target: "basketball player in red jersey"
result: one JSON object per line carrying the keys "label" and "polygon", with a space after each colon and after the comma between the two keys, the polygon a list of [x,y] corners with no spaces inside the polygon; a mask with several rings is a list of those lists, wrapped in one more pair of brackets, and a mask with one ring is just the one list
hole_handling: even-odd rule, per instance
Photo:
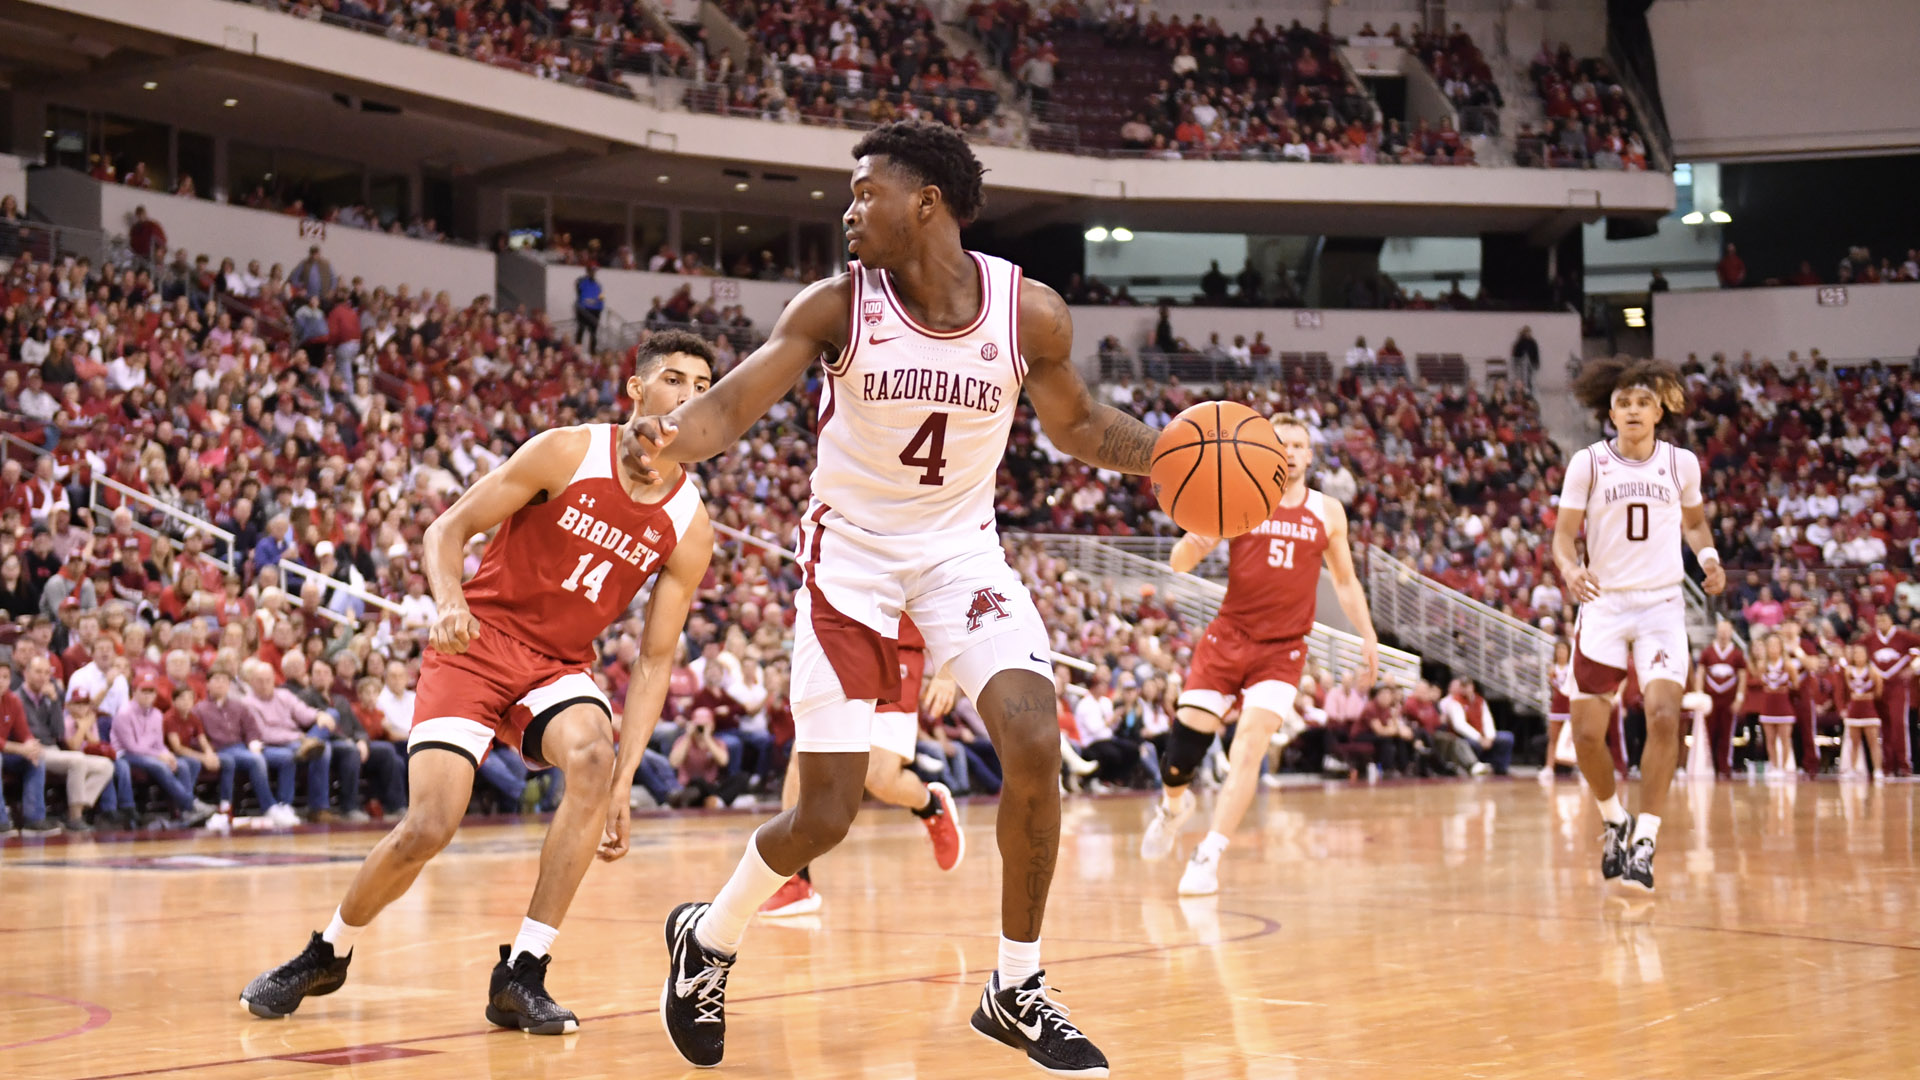
{"label": "basketball player in red jersey", "polygon": [[[1256,794],[1260,763],[1274,734],[1293,708],[1308,652],[1306,636],[1312,630],[1322,562],[1330,571],[1340,606],[1363,640],[1364,690],[1378,677],[1378,645],[1365,594],[1354,570],[1344,506],[1305,484],[1313,453],[1308,428],[1298,419],[1282,416],[1272,422],[1287,459],[1289,482],[1268,520],[1229,542],[1229,581],[1224,601],[1195,650],[1162,763],[1163,795],[1141,841],[1141,858],[1157,861],[1172,852],[1181,824],[1194,812],[1195,799],[1188,787],[1237,697],[1241,710],[1229,752],[1229,776],[1214,807],[1211,828],[1189,861],[1179,883],[1179,895],[1212,895],[1218,891],[1218,863]],[[1176,572],[1189,572],[1221,541],[1191,533],[1176,543],[1168,562]]]}
{"label": "basketball player in red jersey", "polygon": [[1706,693],[1713,703],[1706,722],[1715,772],[1721,779],[1730,779],[1733,774],[1732,752],[1735,729],[1745,703],[1748,681],[1748,665],[1744,650],[1734,641],[1732,623],[1724,618],[1716,622],[1714,639],[1702,649],[1694,673],[1694,691]]}
{"label": "basketball player in red jersey", "polygon": [[[615,425],[586,425],[544,431],[467,490],[425,533],[422,560],[438,609],[420,675],[409,745],[410,813],[369,854],[330,921],[296,958],[254,979],[240,999],[257,1017],[285,1018],[308,996],[331,994],[343,985],[356,938],[379,912],[406,892],[426,863],[450,842],[468,805],[476,769],[496,737],[532,763],[560,768],[568,784],[544,843],[534,895],[513,946],[501,946],[485,1012],[492,1024],[550,1036],[578,1030],[575,1015],[557,1005],[544,987],[549,947],[595,851],[615,859],[626,850],[630,785],[664,702],[674,649],[711,556],[712,533],[701,496],[682,468],[643,466],[630,435]],[[666,413],[707,388],[714,357],[709,344],[695,335],[675,332],[651,335],[626,386],[636,416]],[[655,575],[642,646],[626,703],[617,763],[612,708],[592,676],[596,637],[626,612],[640,588]],[[461,585],[462,555],[470,537],[496,529],[473,579]]]}
{"label": "basketball player in red jersey", "polygon": [[1129,474],[1147,473],[1157,430],[1091,397],[1073,363],[1071,314],[1054,290],[1025,278],[1013,264],[963,249],[960,231],[982,204],[981,166],[960,133],[935,123],[908,121],[881,126],[859,140],[846,214],[850,272],[809,286],[786,307],[767,341],[713,388],[664,419],[640,421],[635,432],[660,461],[702,461],[730,446],[824,354],[827,358],[810,507],[804,519],[805,588],[798,601],[792,694],[800,788],[797,804],[757,829],[739,866],[712,903],[682,904],[668,916],[670,972],[662,991],[662,1018],[678,1051],[694,1065],[716,1066],[725,1051],[725,983],[749,919],[792,874],[841,842],[861,803],[876,703],[899,698],[898,619],[908,614],[926,638],[928,666],[949,672],[981,714],[1006,769],[996,828],[1003,869],[999,957],[970,1025],[1057,1075],[1106,1076],[1107,1060],[1049,996],[1039,958],[1041,928],[1060,838],[1059,743],[1049,639],[1031,596],[999,547],[993,506],[994,482],[1023,389],[1045,434],[1059,450],[1097,467]]}
{"label": "basketball player in red jersey", "polygon": [[[926,642],[909,618],[901,617],[898,647],[901,687],[899,700],[878,705],[872,730],[865,790],[881,801],[910,810],[927,828],[936,863],[943,872],[953,870],[964,856],[965,846],[952,793],[943,783],[925,781],[908,767],[917,752],[920,705],[926,665]],[[802,867],[758,911],[763,918],[785,918],[818,912],[823,901],[813,884],[809,867]],[[783,810],[798,802],[799,770],[788,769],[782,791]],[[948,679],[937,679],[929,691],[945,698],[944,706],[951,706],[952,682]]]}
{"label": "basketball player in red jersey", "polygon": [[1892,776],[1908,776],[1912,774],[1909,720],[1913,682],[1913,659],[1920,650],[1920,637],[1895,624],[1891,611],[1884,606],[1876,613],[1874,628],[1867,640],[1870,661],[1882,680],[1882,693],[1877,702],[1882,720],[1883,760],[1886,774]]}

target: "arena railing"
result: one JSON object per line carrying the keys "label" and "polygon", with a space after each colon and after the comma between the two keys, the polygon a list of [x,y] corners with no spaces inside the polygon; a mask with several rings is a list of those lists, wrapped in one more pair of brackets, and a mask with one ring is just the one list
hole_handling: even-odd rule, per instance
{"label": "arena railing", "polygon": [[1551,666],[1554,638],[1548,633],[1469,598],[1425,576],[1412,567],[1372,545],[1356,545],[1362,563],[1373,620],[1425,655],[1449,665],[1456,675],[1472,678],[1485,695],[1509,699],[1519,709],[1545,716],[1549,701],[1547,676]]}
{"label": "arena railing", "polygon": [[[1194,627],[1203,627],[1217,612],[1226,592],[1224,585],[1189,574],[1178,574],[1163,564],[1121,549],[1104,538],[1063,534],[1021,533],[1007,535],[1019,541],[1037,543],[1045,553],[1062,559],[1083,576],[1122,583],[1154,585],[1156,595]],[[1336,681],[1360,664],[1363,644],[1358,636],[1317,623],[1308,637],[1309,656]],[[1412,687],[1420,680],[1421,656],[1382,645],[1379,660],[1382,679],[1404,687]]]}
{"label": "arena railing", "polygon": [[[203,556],[228,573],[235,573],[241,554],[234,550],[235,535],[229,531],[110,478],[94,477],[89,487],[89,508],[94,511],[96,526],[110,515],[111,510],[100,496],[103,489],[113,492],[125,502],[135,503],[171,521],[179,531],[172,536],[135,518],[134,528],[151,538],[176,541],[193,532],[220,543]],[[329,592],[344,592],[370,606],[397,615],[401,609],[397,603],[345,581],[322,574],[317,570],[282,559],[278,565],[284,582],[296,577],[318,579]],[[322,607],[319,614],[335,623],[346,624],[357,622],[354,617]],[[210,553],[215,550],[227,552],[225,558]]]}
{"label": "arena railing", "polygon": [[84,257],[98,265],[104,262],[109,252],[108,240],[101,232],[22,220],[18,221],[0,221],[0,260],[11,260],[25,254],[42,263],[56,263],[68,257]]}

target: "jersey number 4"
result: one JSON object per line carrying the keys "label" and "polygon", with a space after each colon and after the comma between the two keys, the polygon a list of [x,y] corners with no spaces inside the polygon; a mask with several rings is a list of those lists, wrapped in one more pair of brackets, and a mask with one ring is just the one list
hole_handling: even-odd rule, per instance
{"label": "jersey number 4", "polygon": [[1294,565],[1295,544],[1293,540],[1281,539],[1271,539],[1268,560],[1269,566],[1274,567],[1291,569]]}
{"label": "jersey number 4", "polygon": [[611,560],[603,560],[590,570],[588,568],[594,557],[591,553],[582,555],[575,569],[562,584],[563,589],[570,591],[583,591],[586,598],[591,602],[597,602],[603,585],[611,570]]}
{"label": "jersey number 4", "polygon": [[944,412],[935,412],[930,414],[916,432],[907,446],[898,457],[903,465],[926,470],[919,478],[919,484],[926,486],[939,486],[943,484],[942,471],[948,461],[943,457],[948,415]]}

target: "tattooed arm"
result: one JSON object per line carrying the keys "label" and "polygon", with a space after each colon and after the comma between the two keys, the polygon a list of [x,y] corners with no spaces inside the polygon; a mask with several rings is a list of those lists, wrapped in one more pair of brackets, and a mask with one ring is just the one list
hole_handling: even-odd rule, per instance
{"label": "tattooed arm", "polygon": [[1143,474],[1149,470],[1152,449],[1160,433],[1127,413],[1093,400],[1072,359],[1072,323],[1067,305],[1050,286],[1025,280],[1019,300],[1019,346],[1029,369],[1025,381],[1028,398],[1046,435],[1061,451],[1096,467],[1124,473]]}

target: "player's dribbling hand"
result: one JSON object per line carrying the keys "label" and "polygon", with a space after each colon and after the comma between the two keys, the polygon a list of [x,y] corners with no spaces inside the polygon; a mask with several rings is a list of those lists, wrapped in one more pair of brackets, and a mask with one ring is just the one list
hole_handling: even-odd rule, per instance
{"label": "player's dribbling hand", "polygon": [[655,482],[660,478],[653,457],[677,435],[677,426],[664,416],[640,416],[622,427],[621,446],[623,455],[629,468],[633,469],[644,481]]}
{"label": "player's dribbling hand", "polygon": [[957,699],[957,685],[954,679],[943,671],[928,682],[922,698],[922,706],[926,714],[931,717],[943,717],[952,711]]}
{"label": "player's dribbling hand", "polygon": [[1585,566],[1574,568],[1567,576],[1567,583],[1574,600],[1578,603],[1587,603],[1597,599],[1601,590],[1596,578]]}
{"label": "player's dribbling hand", "polygon": [[430,628],[428,636],[429,645],[443,654],[458,655],[465,652],[472,641],[478,636],[480,625],[464,605],[445,609],[438,614]]}
{"label": "player's dribbling hand", "polygon": [[597,852],[599,859],[610,862],[617,860],[628,853],[631,811],[628,792],[615,791],[609,806],[603,837]]}
{"label": "player's dribbling hand", "polygon": [[1703,588],[1708,595],[1719,595],[1724,591],[1726,584],[1726,573],[1718,560],[1702,565],[1704,577]]}
{"label": "player's dribbling hand", "polygon": [[1359,688],[1363,691],[1370,690],[1379,679],[1379,653],[1377,641],[1363,641],[1362,661],[1365,671],[1362,684]]}

